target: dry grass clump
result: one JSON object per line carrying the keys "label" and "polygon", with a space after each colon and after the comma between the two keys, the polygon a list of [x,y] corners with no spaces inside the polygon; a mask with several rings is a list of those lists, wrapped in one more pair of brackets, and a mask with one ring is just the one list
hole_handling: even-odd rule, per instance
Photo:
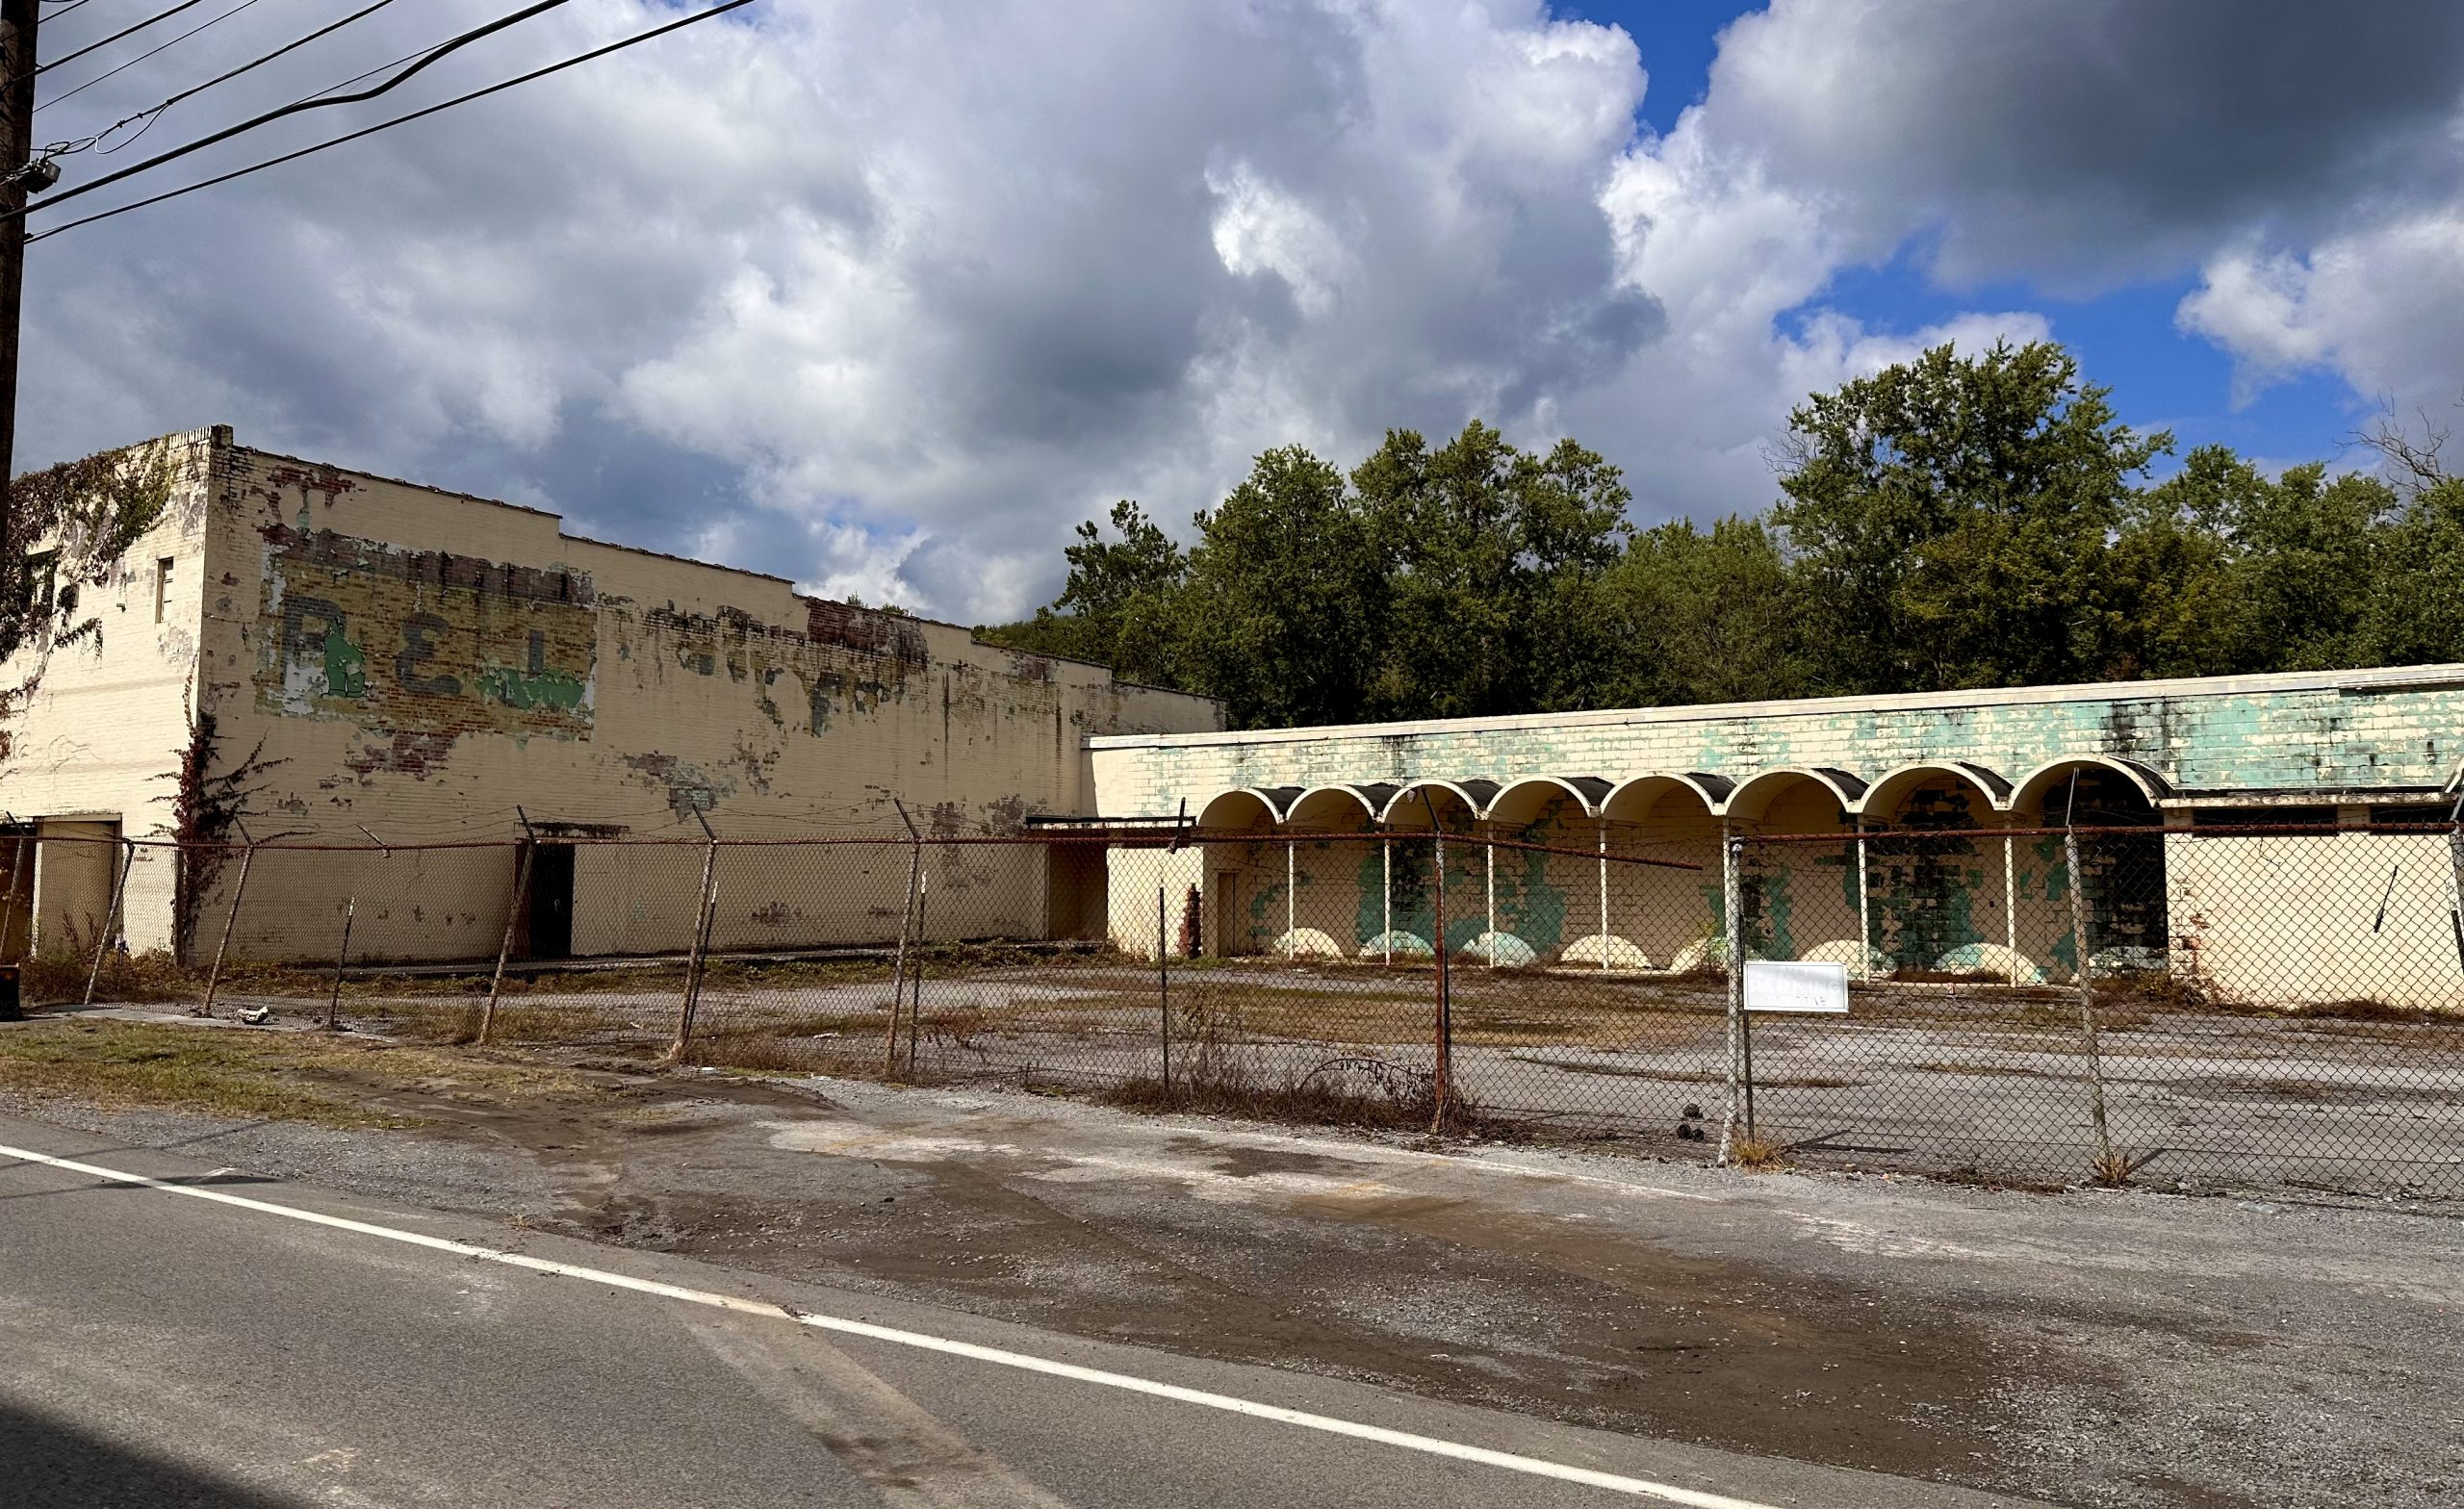
{"label": "dry grass clump", "polygon": [[401,1087],[447,1099],[498,1102],[597,1098],[603,1093],[595,1083],[567,1069],[515,1061],[500,1061],[317,1033],[61,1018],[0,1029],[0,1088],[38,1097],[71,1098],[108,1107],[175,1109],[247,1119],[287,1119],[339,1127],[397,1127],[417,1124],[417,1118],[367,1106],[359,1095]]}
{"label": "dry grass clump", "polygon": [[1783,1144],[1741,1133],[1728,1140],[1726,1161],[1729,1165],[1754,1172],[1777,1171],[1785,1167],[1784,1158],[1787,1148]]}

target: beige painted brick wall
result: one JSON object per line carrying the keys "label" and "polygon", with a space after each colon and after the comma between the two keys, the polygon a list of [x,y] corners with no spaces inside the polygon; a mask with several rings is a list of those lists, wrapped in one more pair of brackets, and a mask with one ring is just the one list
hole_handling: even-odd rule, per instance
{"label": "beige painted brick wall", "polygon": [[[101,587],[85,587],[80,615],[99,618],[100,638],[57,650],[33,644],[0,667],[0,684],[17,685],[38,675],[38,688],[4,726],[7,752],[0,755],[0,808],[55,834],[149,836],[168,831],[178,753],[188,741],[200,634],[206,509],[214,432],[200,431],[167,438],[178,474],[169,507]],[[109,888],[117,865],[98,862],[83,846],[47,843],[28,883],[41,894],[34,948],[64,945],[72,927],[86,940],[109,907]],[[169,943],[174,866],[161,854],[144,854],[130,870],[124,934],[140,950]],[[156,614],[158,566],[171,562],[159,623]]]}

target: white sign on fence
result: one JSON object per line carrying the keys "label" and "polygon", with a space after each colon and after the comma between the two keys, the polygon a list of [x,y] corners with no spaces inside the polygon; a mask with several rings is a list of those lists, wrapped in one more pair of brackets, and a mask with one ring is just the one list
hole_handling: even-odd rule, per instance
{"label": "white sign on fence", "polygon": [[1744,1009],[1759,1012],[1845,1014],[1849,1010],[1846,965],[1833,962],[1748,961],[1744,968]]}

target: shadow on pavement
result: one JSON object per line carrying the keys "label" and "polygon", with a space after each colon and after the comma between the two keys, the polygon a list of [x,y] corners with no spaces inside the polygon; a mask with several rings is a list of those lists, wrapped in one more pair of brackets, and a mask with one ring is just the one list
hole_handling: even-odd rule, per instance
{"label": "shadow on pavement", "polygon": [[75,1426],[0,1400],[0,1477],[5,1477],[4,1499],[19,1509],[281,1509],[284,1500],[95,1437]]}

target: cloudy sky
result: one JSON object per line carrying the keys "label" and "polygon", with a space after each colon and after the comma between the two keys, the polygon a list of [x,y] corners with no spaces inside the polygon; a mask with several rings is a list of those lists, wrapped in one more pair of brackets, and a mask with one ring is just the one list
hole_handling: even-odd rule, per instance
{"label": "cloudy sky", "polygon": [[[1479,416],[1529,445],[1572,433],[1627,468],[1640,522],[1760,508],[1773,496],[1765,448],[1804,395],[1937,342],[2052,336],[2070,344],[2133,422],[2279,463],[2334,457],[2383,404],[2448,412],[2464,392],[2464,7],[2443,0],[2344,6],[2225,0],[1957,4],[1913,0],[1540,4],[1530,0],[767,0],[648,46],[253,178],[64,233],[31,247],[19,462],[27,467],[167,430],[231,422],[247,443],[563,511],[569,531],[710,557],[968,622],[1014,616],[1053,594],[1069,525],[1131,496],[1175,525],[1220,495],[1261,448],[1299,441],[1348,464],[1392,424],[1444,434]],[[45,74],[38,141],[73,141],[365,4],[362,0],[207,0],[176,19]],[[577,0],[466,50],[381,100],[311,114],[35,216],[38,230],[517,73],[694,9],[654,0]],[[516,0],[399,0],[334,35],[64,160],[65,189],[511,11]],[[43,55],[56,59],[162,6],[101,0],[46,26]],[[64,91],[226,11],[229,18],[76,94]]]}

